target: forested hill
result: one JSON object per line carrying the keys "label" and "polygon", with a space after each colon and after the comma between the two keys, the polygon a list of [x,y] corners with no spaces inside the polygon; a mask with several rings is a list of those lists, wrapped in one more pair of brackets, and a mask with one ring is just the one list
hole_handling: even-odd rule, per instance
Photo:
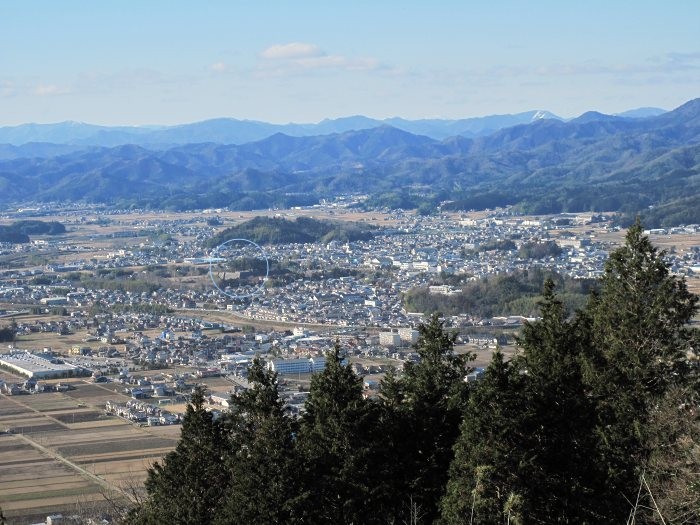
{"label": "forested hill", "polygon": [[259,216],[220,232],[207,241],[207,247],[213,248],[231,239],[246,239],[262,245],[269,244],[306,243],[338,241],[342,242],[371,239],[376,228],[365,224],[336,221],[320,220],[304,217],[299,217],[293,221],[282,218]]}
{"label": "forested hill", "polygon": [[30,235],[60,235],[66,232],[65,226],[61,223],[56,221],[47,222],[38,220],[21,220],[5,226],[0,224],[0,242],[21,243],[28,243],[30,240]]}
{"label": "forested hill", "polygon": [[641,211],[648,215],[647,225],[700,222],[700,98],[669,112],[645,118],[625,118],[590,112],[568,122],[545,118],[503,129],[479,138],[456,136],[439,140],[387,126],[315,136],[295,137],[278,133],[262,140],[236,145],[209,143],[183,145],[160,151],[133,145],[79,149],[38,145],[34,154],[31,145],[3,147],[8,153],[0,164],[0,202],[47,200],[105,202],[120,206],[156,207],[170,209],[196,209],[227,206],[233,209],[253,209],[310,204],[340,194],[369,194],[369,205],[415,207],[421,204],[434,207],[441,202],[447,209],[479,209],[512,204],[524,212],[547,213],[566,211],[617,211],[631,216]]}

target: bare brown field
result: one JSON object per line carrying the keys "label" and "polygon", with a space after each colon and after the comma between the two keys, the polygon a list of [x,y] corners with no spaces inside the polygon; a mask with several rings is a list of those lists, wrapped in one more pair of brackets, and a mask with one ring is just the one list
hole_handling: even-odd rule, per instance
{"label": "bare brown field", "polygon": [[10,397],[0,394],[0,430],[11,428],[20,435],[6,434],[0,435],[0,503],[11,524],[23,524],[44,519],[48,514],[58,512],[69,513],[76,512],[77,505],[103,505],[106,486],[118,491],[126,484],[141,484],[145,478],[148,467],[175,447],[181,427],[137,427],[120,418],[105,415],[102,410],[106,399],[125,400],[129,398],[107,388],[75,378],[70,383],[76,388],[66,393],[51,393]]}
{"label": "bare brown field", "polygon": [[160,425],[162,426],[147,427],[150,434],[156,437],[175,440],[179,440],[181,433],[181,425]]}
{"label": "bare brown field", "polygon": [[[0,504],[8,518],[8,524],[17,523],[27,523],[26,519],[35,516],[35,512],[43,507],[53,512],[57,509],[68,509],[73,507],[80,496],[97,496],[98,488],[70,468],[43,454],[15,435],[0,435]],[[43,511],[44,517],[50,512]]]}
{"label": "bare brown field", "polygon": [[172,439],[165,439],[148,436],[146,437],[120,439],[112,439],[106,442],[80,442],[73,445],[60,446],[56,447],[56,451],[63,456],[78,459],[95,454],[111,454],[124,452],[143,451],[153,449],[164,449],[173,448],[175,444]]}
{"label": "bare brown field", "polygon": [[66,427],[72,430],[95,429],[112,428],[120,426],[124,424],[124,421],[117,417],[107,417],[107,418],[95,421],[80,422],[72,423],[73,422],[66,423]]}
{"label": "bare brown field", "polygon": [[3,395],[0,395],[0,421],[4,417],[16,415],[25,412],[25,407],[20,406],[13,402],[7,397]]}
{"label": "bare brown field", "polygon": [[84,411],[75,411],[67,413],[50,414],[56,419],[65,424],[72,423],[77,423],[92,422],[105,419],[107,417],[104,413],[90,410],[89,409]]}
{"label": "bare brown field", "polygon": [[[494,351],[491,349],[479,347],[473,344],[467,344],[463,345],[455,345],[455,352],[460,354],[462,353],[471,352],[475,354],[475,359],[468,364],[473,367],[487,367],[492,361]],[[505,360],[511,359],[517,352],[517,347],[513,345],[507,345],[500,348]]]}
{"label": "bare brown field", "polygon": [[[87,331],[84,331],[69,335],[60,335],[57,333],[48,332],[44,333],[40,332],[32,333],[18,336],[15,343],[16,347],[34,349],[50,348],[55,351],[62,353],[67,353],[74,345],[85,346],[89,346],[95,351],[101,345],[96,343],[85,343],[81,341],[88,336]],[[51,321],[50,316],[45,316],[40,319],[45,322]],[[17,319],[27,323],[20,315]]]}
{"label": "bare brown field", "polygon": [[54,392],[35,395],[29,395],[17,396],[12,400],[27,406],[31,409],[40,412],[48,412],[69,409],[75,409],[79,408],[79,404],[74,400],[62,393]]}

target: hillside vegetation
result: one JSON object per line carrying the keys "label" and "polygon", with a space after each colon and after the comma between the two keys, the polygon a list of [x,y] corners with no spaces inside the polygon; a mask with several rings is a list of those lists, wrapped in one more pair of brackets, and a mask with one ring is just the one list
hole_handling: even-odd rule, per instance
{"label": "hillside vegetation", "polygon": [[59,235],[65,233],[65,227],[62,223],[54,221],[47,222],[38,220],[24,220],[17,221],[7,226],[0,226],[0,242],[17,243],[28,243],[30,240],[30,235]]}
{"label": "hillside vegetation", "polygon": [[651,226],[700,221],[700,210],[694,197],[700,191],[700,98],[669,112],[645,118],[616,117],[593,112],[568,122],[543,118],[474,138],[458,135],[438,140],[385,125],[314,136],[291,136],[277,133],[257,141],[240,144],[195,143],[160,149],[148,149],[135,145],[66,149],[41,147],[41,156],[33,156],[29,144],[14,149],[6,160],[0,160],[0,204],[22,200],[103,202],[122,207],[147,207],[180,210],[222,207],[244,210],[312,204],[340,194],[369,194],[367,205],[421,209],[424,214],[438,207],[455,210],[481,209],[512,205],[524,213],[547,213],[593,211],[618,211],[625,222],[641,212]]}
{"label": "hillside vegetation", "polygon": [[319,220],[305,217],[299,217],[293,221],[282,218],[258,216],[250,220],[226,229],[209,239],[206,244],[208,248],[213,248],[231,239],[246,239],[261,245],[268,244],[309,243],[319,242],[326,243],[333,241],[345,242],[371,239],[376,228],[369,225],[340,221]]}

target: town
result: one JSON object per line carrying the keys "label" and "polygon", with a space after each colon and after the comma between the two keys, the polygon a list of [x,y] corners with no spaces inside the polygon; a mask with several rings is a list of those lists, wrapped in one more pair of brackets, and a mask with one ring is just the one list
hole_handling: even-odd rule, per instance
{"label": "town", "polygon": [[[473,282],[484,282],[496,276],[541,269],[577,281],[600,277],[609,252],[620,244],[623,233],[608,214],[565,214],[553,216],[514,216],[506,209],[468,214],[444,213],[425,217],[408,211],[359,212],[350,198],[318,206],[265,212],[266,216],[360,222],[373,228],[370,240],[299,244],[264,244],[259,250],[231,249],[225,261],[206,242],[225,228],[247,221],[257,214],[216,210],[188,213],[108,211],[93,207],[44,205],[3,215],[3,223],[29,219],[58,221],[66,226],[65,234],[32,236],[30,243],[0,245],[0,324],[6,335],[0,355],[0,393],[5,394],[0,429],[20,439],[27,461],[38,452],[53,454],[83,477],[81,463],[98,460],[111,474],[90,467],[89,499],[100,501],[100,483],[119,491],[124,480],[143,480],[147,466],[174,446],[187,402],[196,386],[206,386],[208,408],[217,418],[228,408],[232,394],[248,389],[248,366],[257,356],[280,376],[280,394],[290,415],[303,414],[312,374],[325,369],[325,353],[336,343],[362,382],[364,397],[378,397],[382,376],[391,368],[400,374],[405,363],[420,360],[413,347],[428,313],[411,309],[405,297],[418,289],[431,296],[451,297],[462,293],[461,286]],[[526,310],[486,316],[468,310],[445,316],[446,327],[456,332],[456,351],[476,355],[465,381],[478,379],[498,346],[508,358],[518,351],[513,338],[533,313]],[[691,289],[700,289],[700,225],[648,231],[653,241],[667,251],[671,271],[686,278]],[[241,285],[230,284],[212,271],[214,264],[264,257],[270,275],[255,275]],[[49,509],[70,513],[74,503],[69,497]],[[19,514],[31,509],[31,499],[9,507]],[[543,254],[528,255],[527,247],[547,247]],[[93,436],[110,428],[101,442]]]}

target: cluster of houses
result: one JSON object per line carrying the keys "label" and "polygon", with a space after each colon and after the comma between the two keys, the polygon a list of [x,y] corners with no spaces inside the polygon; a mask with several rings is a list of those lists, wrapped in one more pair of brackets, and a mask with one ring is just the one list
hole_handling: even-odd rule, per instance
{"label": "cluster of houses", "polygon": [[[132,306],[155,305],[172,309],[214,307],[221,309],[242,309],[242,314],[251,318],[301,323],[324,323],[338,326],[415,327],[418,320],[404,310],[401,294],[413,288],[430,286],[437,275],[463,275],[473,279],[540,266],[577,279],[600,276],[610,246],[598,240],[600,233],[613,229],[608,216],[566,215],[537,219],[494,215],[480,219],[461,219],[446,215],[425,217],[395,210],[385,226],[376,230],[375,238],[367,241],[265,246],[268,260],[289,262],[297,274],[307,276],[278,283],[274,289],[265,289],[248,303],[239,306],[212,285],[203,289],[178,287],[139,292],[87,289],[66,278],[67,272],[79,270],[99,271],[123,268],[139,268],[150,265],[184,264],[188,261],[205,261],[209,254],[203,243],[216,231],[204,216],[178,219],[124,219],[121,223],[124,233],[150,236],[137,238],[129,249],[105,248],[105,253],[90,260],[73,259],[70,264],[52,263],[41,269],[8,270],[0,274],[0,293],[6,301],[47,307],[70,306],[71,313],[96,307],[106,309],[118,305]],[[526,242],[553,240],[563,249],[559,255],[537,259],[519,259],[517,248]],[[671,255],[672,270],[693,275],[696,267],[700,272],[700,253],[699,249]],[[512,241],[515,250],[479,249],[499,241]],[[76,322],[70,319],[51,329],[60,333],[70,333]],[[670,233],[693,234],[700,231],[700,225],[676,228]],[[46,241],[61,244],[62,251],[82,251],[81,245],[65,245],[65,240]],[[431,293],[456,294],[458,289],[445,286],[431,288]],[[581,234],[568,231],[583,224],[587,229]],[[37,272],[50,284],[36,285]],[[196,269],[205,274],[207,269],[204,263]],[[333,214],[343,213],[342,209],[333,206]],[[656,235],[666,234],[665,230],[649,232]]]}
{"label": "cluster of houses", "polygon": [[46,383],[37,381],[35,378],[31,377],[22,382],[15,382],[7,383],[0,378],[0,393],[13,396],[18,395],[33,394],[49,392],[65,392],[75,388],[69,384],[63,383]]}
{"label": "cluster of houses", "polygon": [[112,414],[123,418],[131,422],[153,426],[177,424],[181,422],[181,416],[178,414],[173,414],[169,412],[161,407],[153,405],[137,400],[129,400],[125,404],[121,404],[111,401],[107,401],[105,405],[105,410],[108,414]]}

